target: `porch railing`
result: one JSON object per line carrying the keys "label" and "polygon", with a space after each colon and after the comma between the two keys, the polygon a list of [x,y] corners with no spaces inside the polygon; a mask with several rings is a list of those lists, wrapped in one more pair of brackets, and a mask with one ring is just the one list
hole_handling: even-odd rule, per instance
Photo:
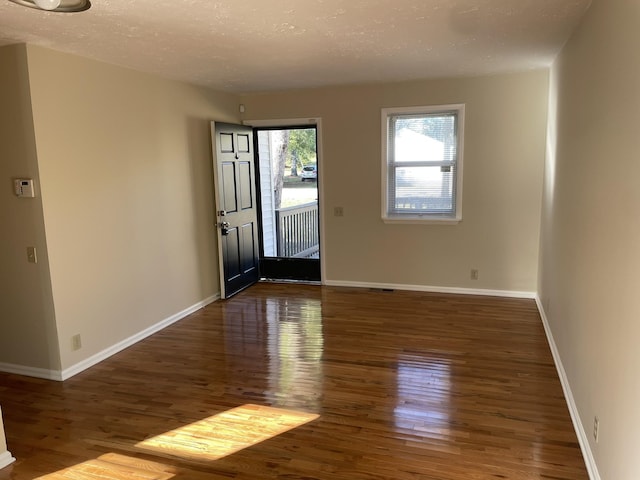
{"label": "porch railing", "polygon": [[277,253],[278,257],[310,258],[319,252],[318,206],[317,201],[301,205],[279,209],[275,211],[276,219]]}

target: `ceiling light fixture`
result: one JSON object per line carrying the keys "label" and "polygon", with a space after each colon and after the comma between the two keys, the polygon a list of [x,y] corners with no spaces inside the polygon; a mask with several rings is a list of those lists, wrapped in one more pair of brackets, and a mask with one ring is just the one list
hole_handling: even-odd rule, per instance
{"label": "ceiling light fixture", "polygon": [[89,9],[91,6],[90,0],[8,0],[19,5],[40,10],[55,12],[66,13],[81,12]]}
{"label": "ceiling light fixture", "polygon": [[60,0],[34,0],[36,5],[40,8],[49,11],[54,10],[60,6]]}

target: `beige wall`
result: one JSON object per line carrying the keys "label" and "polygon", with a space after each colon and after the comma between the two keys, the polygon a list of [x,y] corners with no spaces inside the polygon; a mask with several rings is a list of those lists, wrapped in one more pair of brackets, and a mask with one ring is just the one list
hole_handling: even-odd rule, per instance
{"label": "beige wall", "polygon": [[[219,292],[212,198],[209,120],[237,121],[237,98],[228,95],[33,46],[26,46],[28,67],[39,176],[41,195],[35,203],[42,202],[55,315],[60,347],[60,368],[64,370]],[[72,352],[71,337],[76,334],[82,335],[82,349]],[[16,250],[24,249],[25,240],[19,240]],[[36,325],[43,316],[33,315]],[[34,155],[32,139],[29,154]]]}
{"label": "beige wall", "polygon": [[[34,46],[4,47],[2,60],[9,68],[2,68],[7,106],[2,147],[17,166],[3,164],[6,178],[25,175],[37,179],[38,198],[20,201],[12,196],[8,180],[1,202],[18,234],[7,236],[8,248],[2,251],[10,268],[1,275],[10,315],[3,317],[0,362],[61,371],[219,292],[211,185],[208,120],[238,121],[238,98]],[[247,117],[258,118],[321,116],[324,122],[324,162],[321,166],[328,209],[340,205],[346,210],[343,219],[325,214],[327,280],[527,291],[535,289],[540,193],[547,78],[545,71],[518,75],[246,96]],[[380,218],[380,107],[466,102],[467,108],[463,222],[457,226],[384,225]],[[26,264],[24,249],[33,243],[39,249],[39,264]],[[71,336],[82,334],[83,349],[71,351]],[[480,269],[480,281],[469,281],[469,268]]]}
{"label": "beige wall", "polygon": [[[0,237],[0,297],[2,301],[2,314],[0,318],[0,364],[18,365],[48,370],[59,370],[60,364],[48,264],[38,169],[29,90],[26,47],[22,45],[0,47],[0,144],[0,215],[3,233]],[[33,178],[38,192],[37,198],[19,199],[13,193],[13,178]],[[39,262],[34,264],[27,263],[26,249],[29,245],[37,248]]]}
{"label": "beige wall", "polygon": [[[326,281],[472,288],[532,292],[536,291],[540,208],[547,108],[548,71],[537,71],[523,74],[385,85],[335,88],[242,96],[241,100],[246,106],[245,119],[258,119],[322,117],[324,158],[320,166],[324,193]],[[384,224],[381,219],[381,107],[466,103],[466,115],[463,200],[463,222],[456,226],[397,225]],[[480,270],[479,281],[469,280],[472,267]],[[333,217],[334,206],[344,207],[344,217]]]}
{"label": "beige wall", "polygon": [[[596,0],[578,29],[554,65],[552,79],[552,103],[542,225],[539,291],[581,420],[583,429],[602,479],[637,480],[640,470],[640,374],[640,315],[637,273],[640,269],[640,162],[638,156],[640,149],[640,57],[636,49],[640,41],[640,4],[627,0]],[[594,415],[600,419],[600,438],[597,444],[592,437]]]}

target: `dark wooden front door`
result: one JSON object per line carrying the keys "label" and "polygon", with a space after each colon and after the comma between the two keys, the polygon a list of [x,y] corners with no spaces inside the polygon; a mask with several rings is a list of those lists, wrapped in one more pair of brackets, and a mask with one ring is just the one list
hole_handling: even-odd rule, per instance
{"label": "dark wooden front door", "polygon": [[220,264],[221,297],[226,298],[259,281],[259,246],[255,176],[252,129],[241,125],[212,122],[212,129],[214,164],[214,180]]}

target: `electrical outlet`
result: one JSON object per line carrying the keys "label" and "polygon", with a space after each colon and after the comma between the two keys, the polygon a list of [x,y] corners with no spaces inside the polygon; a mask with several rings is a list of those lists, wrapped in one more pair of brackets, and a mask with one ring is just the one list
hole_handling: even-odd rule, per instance
{"label": "electrical outlet", "polygon": [[72,350],[76,351],[77,350],[81,349],[82,347],[81,335],[79,334],[72,336]]}
{"label": "electrical outlet", "polygon": [[594,418],[593,429],[593,436],[596,443],[598,443],[599,439],[599,419],[596,415]]}
{"label": "electrical outlet", "polygon": [[37,252],[35,247],[27,247],[27,259],[29,263],[37,263]]}
{"label": "electrical outlet", "polygon": [[335,206],[337,207],[334,207],[334,216],[339,217],[343,217],[344,215],[344,211],[343,207],[339,206]]}
{"label": "electrical outlet", "polygon": [[478,280],[479,276],[479,270],[477,269],[471,269],[470,274],[470,278],[473,280]]}

